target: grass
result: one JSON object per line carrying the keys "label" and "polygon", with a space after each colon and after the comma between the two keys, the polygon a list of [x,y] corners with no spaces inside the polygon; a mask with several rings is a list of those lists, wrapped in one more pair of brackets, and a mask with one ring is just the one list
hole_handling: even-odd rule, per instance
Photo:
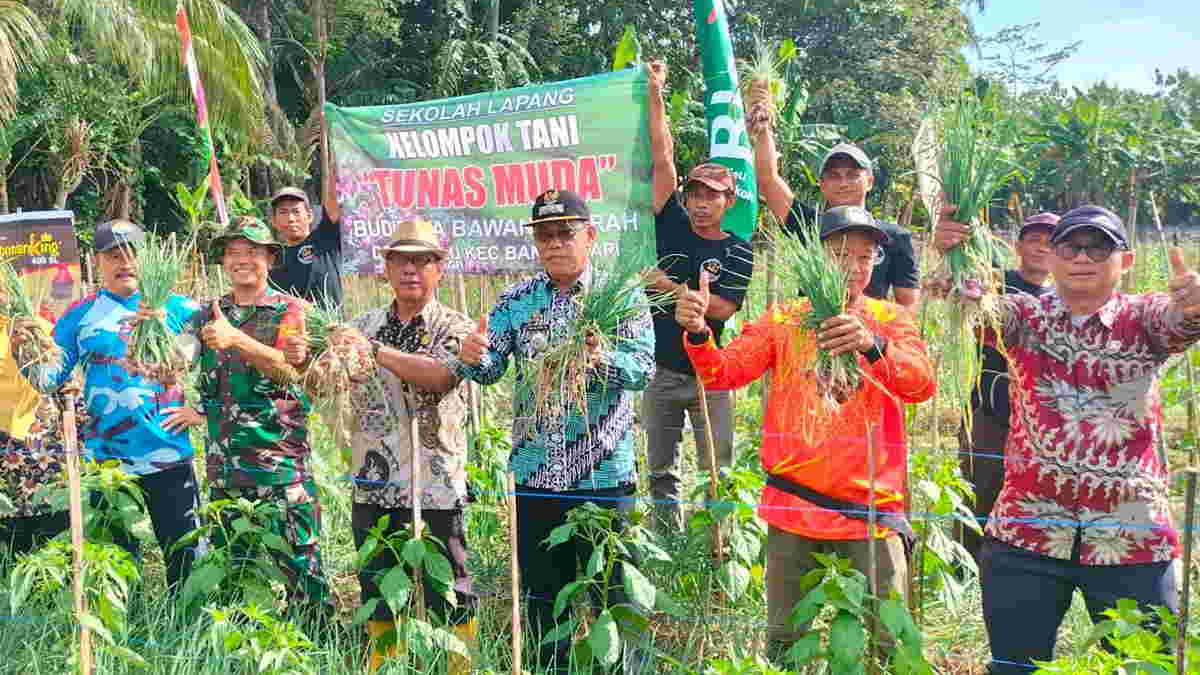
{"label": "grass", "polygon": [[[738,602],[730,603],[713,592],[718,587],[711,561],[695,552],[706,543],[700,534],[679,532],[665,542],[672,561],[646,567],[647,577],[682,605],[684,617],[653,616],[650,626],[660,674],[700,672],[715,658],[740,658],[762,653],[765,637],[765,600],[761,578],[752,579],[750,589]],[[208,619],[191,620],[175,615],[165,598],[162,560],[148,526],[144,526],[143,582],[133,594],[127,645],[147,658],[149,669],[139,670],[101,654],[97,672],[202,675],[248,672],[207,643]],[[481,598],[479,614],[481,640],[477,672],[505,673],[510,670],[507,518],[496,500],[485,498],[467,507],[468,539],[472,550],[469,565]],[[346,470],[329,429],[316,414],[310,420],[315,445],[314,465],[321,491],[323,518],[322,555],[343,616],[348,618],[358,605]],[[988,655],[977,581],[969,579],[964,597],[957,604],[945,600],[931,587],[926,593],[921,625],[926,637],[926,655],[942,674],[982,674]],[[76,627],[50,606],[36,606],[0,620],[0,673],[58,675],[69,671],[68,660]],[[937,462],[957,462],[959,413],[943,399],[935,409],[930,403],[915,407],[909,422],[910,452]],[[316,673],[363,673],[361,628],[312,636],[316,645],[310,655]],[[1163,383],[1168,445],[1173,467],[1185,462],[1183,402],[1187,394],[1181,367],[1167,372]],[[739,467],[757,467],[756,440],[761,432],[757,387],[736,392],[735,407]],[[1091,625],[1078,595],[1059,633],[1058,652],[1066,655],[1081,649]],[[499,385],[486,389],[484,406],[490,427],[507,428],[512,405],[514,374],[510,373]],[[381,284],[356,279],[347,284],[350,314],[382,304],[389,295]],[[469,279],[464,293],[469,315],[477,316],[480,305],[488,305],[506,284],[498,280]],[[1136,285],[1139,290],[1163,288],[1165,280],[1153,246],[1138,250],[1148,262]],[[694,460],[692,434],[684,433],[685,494],[692,494],[703,473]],[[457,306],[455,280],[448,277],[441,290],[444,301]],[[1182,483],[1173,486],[1172,503],[1181,524]],[[425,670],[396,666],[382,673],[442,672],[441,664]],[[471,463],[483,465],[504,453],[472,454]],[[756,275],[750,296],[762,298],[765,275]],[[0,599],[10,596],[8,574],[0,574]],[[0,568],[9,569],[4,546],[0,543]],[[914,512],[929,512],[929,504],[914,503]],[[638,433],[639,452],[644,463],[644,437]],[[1200,592],[1193,591],[1192,607],[1200,607]],[[1188,258],[1196,261],[1197,245],[1191,243]],[[639,494],[649,494],[644,475]],[[747,309],[741,319],[756,318]],[[526,635],[527,650],[534,639]],[[942,378],[951,376],[943,365]]]}

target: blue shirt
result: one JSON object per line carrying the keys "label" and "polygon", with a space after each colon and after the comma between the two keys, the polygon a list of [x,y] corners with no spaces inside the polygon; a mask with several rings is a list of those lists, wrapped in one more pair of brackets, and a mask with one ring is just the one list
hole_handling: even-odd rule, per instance
{"label": "blue shirt", "polygon": [[[131,320],[139,307],[140,293],[125,298],[103,289],[71,305],[54,326],[53,338],[64,352],[58,364],[41,362],[27,367],[26,374],[32,384],[43,393],[55,392],[69,379],[77,364],[84,364],[84,397],[90,416],[88,427],[79,430],[87,458],[100,462],[112,459],[120,460],[122,470],[137,475],[152,474],[191,461],[193,451],[187,431],[171,433],[163,429],[164,408],[184,405],[183,391],[179,384],[166,389],[160,382],[131,373],[125,360],[132,331]],[[167,328],[178,334],[200,306],[190,299],[177,295],[171,297],[165,308]]]}
{"label": "blue shirt", "polygon": [[[609,350],[601,354],[598,365],[588,372],[586,385],[587,415],[585,419],[576,403],[564,403],[556,409],[565,414],[537,415],[532,383],[537,356],[558,342],[568,333],[580,307],[574,298],[590,280],[590,270],[566,295],[559,292],[544,272],[503,292],[489,318],[489,349],[478,366],[468,366],[455,359],[451,365],[458,375],[486,385],[497,382],[507,369],[510,358],[517,364],[510,465],[518,485],[556,491],[610,489],[634,484],[636,480],[632,429],[634,420],[633,391],[644,389],[654,372],[654,331],[648,308],[624,320],[617,328],[617,338]],[[632,302],[647,303],[640,288]]]}

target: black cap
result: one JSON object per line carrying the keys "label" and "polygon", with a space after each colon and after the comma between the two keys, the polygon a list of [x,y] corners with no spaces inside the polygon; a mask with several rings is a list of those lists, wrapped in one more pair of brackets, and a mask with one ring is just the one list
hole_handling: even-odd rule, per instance
{"label": "black cap", "polygon": [[590,211],[585,202],[578,194],[569,190],[556,190],[552,189],[544,192],[536,198],[532,209],[531,220],[526,226],[534,226],[545,222],[580,220],[589,221],[591,217]]}
{"label": "black cap", "polygon": [[1051,237],[1051,244],[1057,244],[1064,240],[1073,232],[1087,228],[1092,228],[1100,231],[1107,235],[1120,250],[1129,250],[1130,246],[1127,234],[1123,223],[1119,216],[1110,210],[1094,205],[1084,205],[1071,210],[1062,216]]}
{"label": "black cap", "polygon": [[1019,229],[1017,237],[1019,239],[1023,238],[1028,232],[1037,229],[1044,229],[1052,235],[1061,219],[1059,216],[1051,212],[1042,212],[1027,218]]}
{"label": "black cap", "polygon": [[880,245],[886,245],[890,239],[888,234],[865,208],[854,205],[831,208],[823,212],[820,217],[820,237],[822,241],[835,234],[847,231],[862,231],[874,235]]}
{"label": "black cap", "polygon": [[97,253],[107,251],[120,246],[132,248],[142,243],[145,238],[145,232],[140,226],[130,221],[122,219],[115,219],[97,224],[93,240],[94,249]]}
{"label": "black cap", "polygon": [[829,161],[835,157],[844,156],[855,162],[859,167],[868,171],[873,171],[872,163],[863,150],[857,146],[849,143],[839,143],[829,150],[824,157],[821,163],[819,173],[823,173]]}

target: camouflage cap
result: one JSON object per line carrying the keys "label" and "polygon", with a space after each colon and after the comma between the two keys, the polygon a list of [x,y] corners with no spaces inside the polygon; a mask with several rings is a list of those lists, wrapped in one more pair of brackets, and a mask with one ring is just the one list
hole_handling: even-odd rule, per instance
{"label": "camouflage cap", "polygon": [[725,166],[712,162],[707,162],[696,166],[690,171],[685,182],[685,187],[692,182],[699,182],[716,191],[733,193],[735,189],[735,182],[731,171]]}
{"label": "camouflage cap", "polygon": [[243,239],[255,244],[265,246],[271,249],[277,254],[282,251],[282,245],[276,241],[270,229],[259,219],[249,216],[238,216],[233,221],[219,236],[215,238],[211,246],[211,255],[219,259],[223,254],[226,244],[234,240]]}

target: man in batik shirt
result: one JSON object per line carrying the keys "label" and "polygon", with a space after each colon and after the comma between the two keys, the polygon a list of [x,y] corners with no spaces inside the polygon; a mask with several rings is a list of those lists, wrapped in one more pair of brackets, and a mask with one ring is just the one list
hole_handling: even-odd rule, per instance
{"label": "man in batik shirt", "polygon": [[[398,226],[393,243],[380,250],[385,259],[385,274],[396,296],[390,305],[366,312],[352,320],[350,325],[370,342],[377,366],[366,380],[354,383],[350,392],[353,414],[352,448],[354,480],[352,524],[356,547],[361,549],[381,517],[388,516],[387,534],[393,534],[412,524],[412,414],[416,414],[420,447],[420,500],[422,519],[431,535],[445,544],[454,579],[455,604],[451,605],[429,584],[424,585],[425,605],[472,649],[475,641],[475,613],[477,601],[467,569],[468,554],[463,511],[467,499],[466,476],[467,444],[466,434],[467,392],[459,377],[446,366],[458,355],[463,338],[475,329],[470,318],[441,304],[435,296],[448,252],[440,246],[431,222],[413,219]],[[389,549],[377,553],[359,573],[362,602],[377,601],[368,630],[376,640],[395,628],[392,610],[379,591],[378,580],[390,569],[402,563]],[[450,652],[447,665],[451,675],[469,674],[472,661]],[[385,657],[401,650],[376,648],[371,653],[369,669],[374,673]]]}
{"label": "man in batik shirt", "polygon": [[[576,567],[587,562],[592,552],[591,544],[578,535],[548,550],[544,542],[554,528],[564,523],[568,510],[585,502],[623,511],[631,509],[636,480],[633,440],[633,391],[644,389],[654,372],[653,326],[648,310],[636,313],[618,325],[615,348],[604,351],[592,342],[591,365],[587,372],[587,416],[580,415],[574,403],[559,402],[561,414],[539,416],[533,389],[538,356],[564,339],[580,307],[576,299],[600,272],[588,263],[597,232],[585,203],[575,192],[551,190],[536,197],[530,224],[544,271],[504,292],[479,331],[467,336],[455,372],[487,386],[501,379],[512,359],[517,366],[510,465],[517,484],[518,556],[523,594],[527,597],[534,632],[546,633],[557,623],[553,608],[558,592],[576,578]],[[570,635],[541,644],[541,667],[567,673]],[[614,604],[621,602],[619,573],[609,582],[616,590],[609,597]]]}
{"label": "man in batik shirt", "polygon": [[311,469],[307,422],[311,404],[298,385],[297,367],[305,361],[303,301],[268,288],[267,272],[277,260],[280,248],[265,225],[250,217],[239,217],[213,244],[213,252],[231,282],[231,292],[200,310],[192,326],[204,343],[199,355],[199,392],[209,438],[206,456],[207,475],[213,501],[242,498],[277,504],[279,513],[270,528],[289,543],[292,554],[276,556],[288,581],[289,604],[305,600],[324,616],[332,614],[328,585],[322,571],[318,544],[320,533],[320,507]]}
{"label": "man in batik shirt", "polygon": [[[1200,277],[1185,266],[1180,250],[1172,250],[1169,293],[1123,294],[1116,291],[1120,278],[1135,262],[1124,225],[1117,215],[1099,206],[1082,206],[1065,213],[1051,236],[1054,290],[1039,297],[1024,294],[1000,295],[1002,336],[1010,371],[1011,422],[1005,450],[1005,480],[987,526],[980,561],[984,617],[991,644],[993,673],[1028,673],[1034,660],[1051,660],[1057,630],[1077,588],[1082,591],[1089,613],[1096,619],[1121,598],[1177,609],[1179,535],[1171,521],[1167,470],[1155,449],[1163,427],[1157,380],[1170,355],[1181,353],[1200,338]],[[942,227],[964,227],[949,220]]]}

